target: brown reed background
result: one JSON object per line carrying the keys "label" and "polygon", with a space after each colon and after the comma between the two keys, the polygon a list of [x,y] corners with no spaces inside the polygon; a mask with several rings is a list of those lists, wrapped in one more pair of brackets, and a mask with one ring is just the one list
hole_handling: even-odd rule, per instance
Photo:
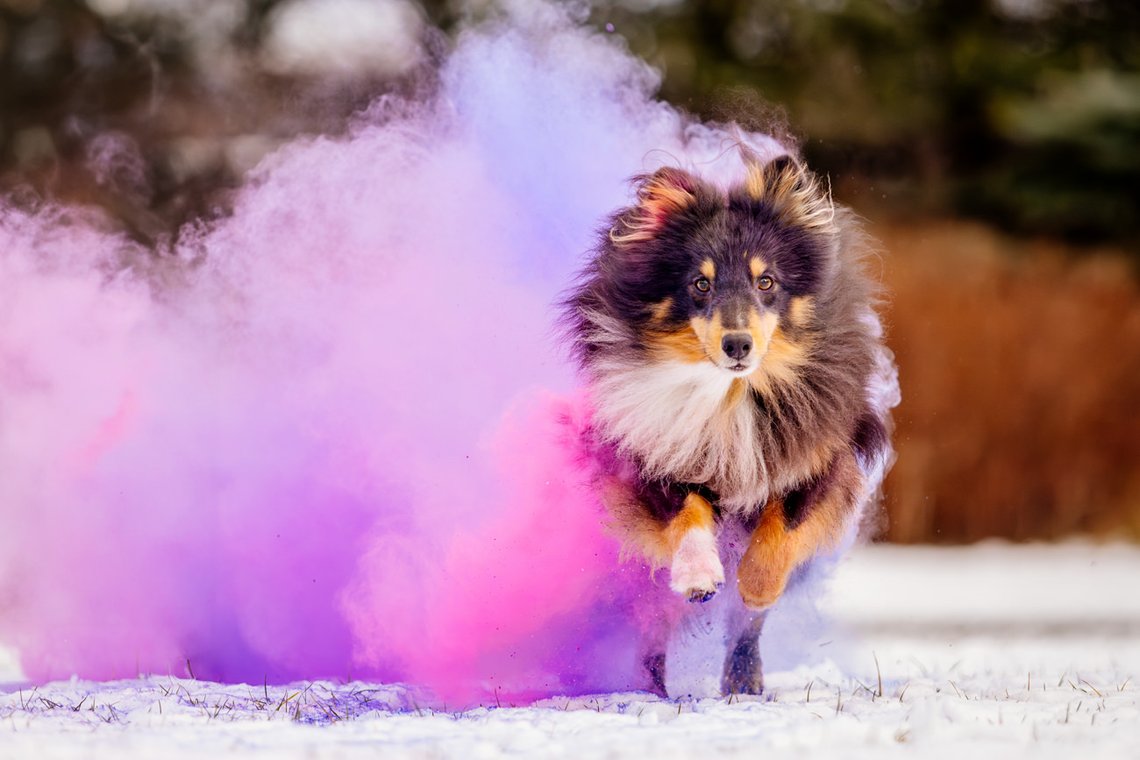
{"label": "brown reed background", "polygon": [[1044,240],[1020,240],[975,223],[930,221],[872,226],[883,245],[883,278],[890,291],[887,336],[898,362],[903,399],[895,414],[898,459],[886,485],[887,524],[884,538],[899,542],[961,542],[996,536],[1014,539],[1055,539],[1075,534],[1140,538],[1140,292],[1130,258],[1113,248],[1080,249]]}
{"label": "brown reed background", "polygon": [[[1084,0],[1078,3],[1013,0],[848,0],[838,3],[762,0],[595,0],[588,23],[614,32],[663,73],[662,96],[704,117],[741,117],[747,125],[795,134],[812,166],[832,179],[837,199],[862,211],[882,245],[881,274],[889,290],[889,340],[899,363],[903,400],[895,415],[898,461],[887,483],[884,539],[899,542],[961,542],[990,537],[1024,540],[1084,535],[1140,537],[1140,104],[1140,6],[1130,0]],[[227,193],[262,155],[297,135],[342,131],[349,115],[382,93],[422,85],[398,67],[328,70],[282,67],[266,55],[285,10],[317,0],[84,0],[0,0],[0,192],[20,203],[52,198],[100,207],[125,233],[161,247],[188,219],[225,212]],[[390,0],[412,6],[428,59],[446,49],[446,35],[466,13],[489,13],[490,2]],[[110,159],[111,173],[91,170],[97,155]]]}

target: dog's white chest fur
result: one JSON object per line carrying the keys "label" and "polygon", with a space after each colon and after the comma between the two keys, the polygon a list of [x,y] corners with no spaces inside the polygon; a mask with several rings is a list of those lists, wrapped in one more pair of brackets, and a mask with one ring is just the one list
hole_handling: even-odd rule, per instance
{"label": "dog's white chest fur", "polygon": [[645,477],[704,484],[718,493],[720,507],[739,512],[748,512],[762,507],[768,496],[768,477],[755,406],[747,401],[746,389],[733,389],[733,382],[745,382],[707,363],[671,363],[630,366],[614,362],[595,365],[594,399],[596,418],[603,436],[618,446],[618,450],[639,460]]}

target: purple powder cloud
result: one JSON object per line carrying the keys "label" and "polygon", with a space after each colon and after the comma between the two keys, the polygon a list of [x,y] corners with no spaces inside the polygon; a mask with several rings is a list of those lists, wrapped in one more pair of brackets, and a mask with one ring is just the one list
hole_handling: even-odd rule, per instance
{"label": "purple powder cloud", "polygon": [[[589,414],[555,335],[552,306],[584,259],[601,218],[629,200],[628,176],[666,164],[682,164],[724,182],[740,172],[729,131],[692,121],[653,97],[657,76],[613,38],[594,34],[551,7],[538,5],[463,32],[429,100],[378,102],[344,138],[302,140],[275,153],[249,176],[230,218],[184,230],[174,256],[160,266],[129,242],[105,233],[80,210],[52,208],[33,215],[0,203],[0,640],[17,648],[29,679],[114,678],[165,672],[251,683],[325,677],[398,679],[427,687],[455,706],[495,693],[528,696],[643,687],[635,649],[640,616],[674,602],[637,562],[621,564],[590,487],[591,467],[576,434]],[[780,150],[770,139],[751,136],[761,154]]]}

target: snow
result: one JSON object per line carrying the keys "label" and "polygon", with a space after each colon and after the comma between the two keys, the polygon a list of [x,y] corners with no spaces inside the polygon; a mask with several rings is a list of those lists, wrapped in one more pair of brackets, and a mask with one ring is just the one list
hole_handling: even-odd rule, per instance
{"label": "snow", "polygon": [[[762,698],[662,700],[639,693],[551,699],[531,706],[482,708],[459,714],[424,710],[413,691],[397,685],[305,683],[288,687],[225,685],[164,677],[105,683],[74,680],[35,687],[15,682],[0,689],[0,757],[180,758],[217,754],[240,757],[506,757],[643,758],[801,756],[804,751],[854,758],[918,753],[924,758],[960,758],[964,752],[990,757],[1135,757],[1140,745],[1140,598],[1131,588],[1140,571],[1140,548],[1124,545],[1012,546],[987,544],[964,548],[867,547],[856,550],[834,579],[826,606],[837,618],[833,656],[823,664],[768,675],[768,693]],[[12,653],[0,652],[0,681],[20,678]]]}

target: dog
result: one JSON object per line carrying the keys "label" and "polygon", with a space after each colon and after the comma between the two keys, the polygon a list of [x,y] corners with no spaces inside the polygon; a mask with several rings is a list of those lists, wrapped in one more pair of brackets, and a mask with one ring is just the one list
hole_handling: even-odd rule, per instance
{"label": "dog", "polygon": [[[709,601],[730,578],[740,602],[721,678],[722,693],[761,694],[764,685],[758,641],[767,611],[779,600],[797,572],[818,556],[839,550],[858,531],[892,459],[889,410],[897,400],[897,384],[876,311],[879,293],[864,264],[869,246],[852,213],[835,205],[819,179],[792,154],[764,163],[744,147],[745,181],[725,190],[687,171],[669,167],[635,178],[636,202],[613,213],[576,285],[564,303],[564,321],[593,406],[592,436],[604,465],[598,494],[625,549],[670,572],[670,588],[691,602]],[[652,690],[665,694],[664,636],[656,635],[644,654]],[[725,552],[724,535],[740,534],[739,550]]]}

